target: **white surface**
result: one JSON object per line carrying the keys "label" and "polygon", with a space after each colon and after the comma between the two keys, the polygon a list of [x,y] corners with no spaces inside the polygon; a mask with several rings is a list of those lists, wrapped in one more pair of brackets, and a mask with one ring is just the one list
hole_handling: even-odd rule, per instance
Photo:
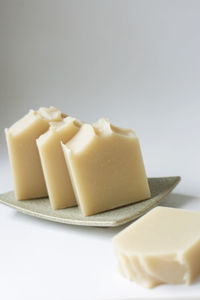
{"label": "white surface", "polygon": [[[0,194],[12,189],[12,179],[7,156],[3,128],[9,126],[29,109],[52,104],[61,108],[66,112],[86,121],[95,121],[100,117],[109,117],[114,124],[134,129],[140,139],[148,177],[159,176],[182,175],[182,181],[173,193],[165,200],[164,205],[200,210],[200,86],[199,82],[200,74],[200,1],[188,0],[161,1],[73,0],[60,1],[26,0],[0,0],[0,111],[1,115],[0,120]],[[0,205],[0,298],[5,300],[60,299],[95,299],[108,300],[145,298],[149,299],[160,298],[200,297],[199,280],[190,286],[160,286],[150,291],[122,278],[117,272],[115,259],[112,250],[111,238],[123,227],[113,229],[76,227],[48,222],[23,215],[10,208]]]}
{"label": "white surface", "polygon": [[[16,211],[1,204],[0,207],[0,235],[1,239],[0,256],[0,283],[2,299],[10,300],[43,299],[53,300],[54,299],[75,299],[73,300],[84,299],[92,300],[101,299],[138,299],[142,298],[153,299],[175,299],[175,297],[184,297],[188,299],[192,297],[199,297],[199,288],[200,278],[192,286],[185,286],[179,285],[175,286],[163,285],[150,290],[141,287],[121,277],[117,271],[116,262],[113,252],[111,240],[114,235],[126,226],[122,226],[115,228],[94,228],[74,226],[59,224],[38,219],[24,215]],[[191,180],[194,174],[190,174],[191,179],[187,181],[183,178],[189,175],[182,172],[183,181],[169,197],[164,201],[164,205],[183,208],[200,210],[200,191],[198,180]],[[10,170],[7,160],[1,160],[1,174],[0,191],[3,192],[12,189],[12,184]],[[171,166],[177,164],[177,161],[170,161]],[[190,160],[194,168],[196,161]],[[172,175],[177,174],[172,170]],[[162,152],[167,156],[167,152]]]}

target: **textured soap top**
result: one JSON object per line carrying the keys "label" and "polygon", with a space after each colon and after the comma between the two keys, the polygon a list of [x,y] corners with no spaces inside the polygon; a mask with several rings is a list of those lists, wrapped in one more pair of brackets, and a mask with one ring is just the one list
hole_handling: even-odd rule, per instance
{"label": "textured soap top", "polygon": [[16,122],[8,129],[9,131],[12,135],[16,135],[20,133],[30,126],[38,119],[44,120],[46,122],[61,121],[63,117],[63,115],[61,111],[54,107],[50,107],[48,108],[42,107],[37,111],[31,110],[22,118]]}
{"label": "textured soap top", "polygon": [[44,107],[42,107],[35,113],[39,115],[46,120],[51,121],[58,121],[62,120],[63,116],[62,112],[56,108],[52,106],[48,108]]}
{"label": "textured soap top", "polygon": [[50,122],[50,126],[48,130],[44,134],[40,136],[37,140],[38,145],[41,144],[45,143],[50,137],[51,139],[52,134],[58,134],[60,137],[61,141],[66,140],[68,140],[74,136],[74,135],[78,130],[81,126],[81,122],[74,118],[75,117],[68,116],[57,122],[54,122],[56,121]]}
{"label": "textured soap top", "polygon": [[75,135],[73,139],[69,141],[66,145],[68,149],[72,151],[75,154],[80,152],[85,149],[86,146],[90,144],[91,141],[95,142],[95,139],[102,139],[113,135],[116,136],[124,138],[136,138],[136,136],[134,132],[130,129],[125,129],[119,128],[111,124],[107,119],[102,118],[97,122],[92,125],[90,124],[83,124],[79,132]]}
{"label": "textured soap top", "polygon": [[128,129],[117,127],[110,123],[108,119],[102,118],[95,123],[93,125],[94,130],[97,136],[101,137],[103,136],[115,134],[124,136],[129,137],[129,136],[132,137],[136,135],[132,129]]}

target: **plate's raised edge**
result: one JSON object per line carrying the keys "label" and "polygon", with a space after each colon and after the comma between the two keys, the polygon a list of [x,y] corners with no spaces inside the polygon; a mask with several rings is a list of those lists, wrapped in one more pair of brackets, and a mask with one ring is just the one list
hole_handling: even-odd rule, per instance
{"label": "plate's raised edge", "polygon": [[111,227],[122,225],[131,221],[133,221],[138,218],[143,214],[146,213],[153,208],[157,206],[158,203],[162,202],[163,199],[176,187],[181,180],[181,176],[170,176],[168,177],[152,177],[149,179],[157,179],[161,178],[165,179],[170,178],[174,178],[174,184],[168,189],[162,193],[162,198],[158,198],[158,200],[148,206],[144,207],[146,208],[142,210],[137,213],[138,214],[133,217],[135,218],[131,217],[122,219],[119,221],[117,221],[111,222],[115,224]]}
{"label": "plate's raised edge", "polygon": [[[5,201],[0,198],[0,202],[9,207],[14,208],[21,213],[31,216],[46,220],[55,222],[60,223],[72,225],[88,226],[101,227],[107,227],[118,226],[116,225],[111,225],[115,222],[111,221],[104,221],[84,220],[76,220],[65,218],[55,217],[57,216],[46,215],[42,213],[30,211],[29,209],[23,208],[11,203]],[[86,217],[84,218],[90,218],[90,216]],[[4,196],[6,194],[5,192]],[[9,193],[11,192],[6,192]],[[1,198],[1,194],[0,196]]]}
{"label": "plate's raised edge", "polygon": [[[165,179],[174,178],[174,184],[168,189],[162,193],[162,198],[158,198],[158,200],[143,209],[137,213],[137,215],[117,221],[109,221],[79,220],[75,220],[58,218],[54,216],[46,215],[42,214],[38,212],[34,213],[33,211],[27,210],[29,209],[19,207],[14,204],[9,203],[1,199],[1,196],[6,194],[5,193],[0,195],[0,202],[8,206],[16,209],[16,210],[28,215],[46,220],[48,220],[65,224],[74,225],[88,226],[99,227],[114,227],[119,226],[134,220],[141,216],[143,214],[147,212],[154,207],[175,188],[178,183],[180,182],[181,178],[180,176],[171,176],[167,177],[151,177],[147,179]],[[90,217],[85,217],[88,218]]]}
{"label": "plate's raised edge", "polygon": [[[53,216],[47,215],[37,212],[30,211],[29,209],[24,208],[17,206],[14,204],[9,203],[5,201],[0,198],[0,203],[2,203],[9,207],[14,208],[18,211],[24,214],[42,219],[59,223],[67,224],[72,225],[90,226],[107,227],[112,227],[112,222],[106,222],[104,220],[102,224],[102,221],[94,221],[78,220],[66,219]],[[0,196],[1,198],[1,194]]]}

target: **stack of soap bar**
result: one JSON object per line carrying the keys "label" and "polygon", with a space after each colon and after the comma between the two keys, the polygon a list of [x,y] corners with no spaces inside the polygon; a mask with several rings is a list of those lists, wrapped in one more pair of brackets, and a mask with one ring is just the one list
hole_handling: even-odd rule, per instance
{"label": "stack of soap bar", "polygon": [[18,121],[8,129],[5,129],[9,155],[14,180],[14,184],[16,197],[19,200],[43,197],[47,196],[47,191],[44,178],[39,155],[36,143],[36,139],[42,134],[47,131],[49,127],[49,123],[53,121],[61,121],[64,116],[60,111],[53,107],[48,108],[41,108],[37,111],[30,110],[30,112],[24,117]]}
{"label": "stack of soap bar", "polygon": [[84,124],[78,132],[67,144],[63,145],[63,149],[70,174],[75,194],[83,214],[87,216],[146,199],[150,197],[150,192],[146,176],[140,148],[138,139],[132,130],[127,130],[116,127],[112,125],[105,119],[101,119],[93,125],[88,124]]}
{"label": "stack of soap bar", "polygon": [[61,142],[66,143],[77,133],[82,124],[73,118],[68,116],[60,122],[56,122],[52,123],[48,131],[39,137],[37,144],[39,151],[48,193],[51,204],[53,209],[59,209],[73,206],[77,205],[77,204],[72,186],[64,156],[61,145]]}
{"label": "stack of soap bar", "polygon": [[183,283],[190,284],[200,273],[200,212],[189,211],[180,209],[157,207],[138,220],[114,237],[113,242],[118,261],[119,269],[122,275],[141,284],[146,287],[150,288],[163,283],[174,284]]}

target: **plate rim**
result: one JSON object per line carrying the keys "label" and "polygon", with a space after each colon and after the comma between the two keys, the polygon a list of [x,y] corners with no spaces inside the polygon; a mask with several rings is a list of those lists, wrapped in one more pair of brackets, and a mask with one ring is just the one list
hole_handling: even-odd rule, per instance
{"label": "plate rim", "polygon": [[[89,220],[90,216],[84,217],[88,219],[82,220],[77,220],[65,218],[58,217],[50,215],[32,211],[29,209],[18,206],[12,203],[7,202],[6,200],[2,200],[1,197],[6,195],[12,192],[14,192],[13,190],[0,194],[0,203],[1,203],[9,207],[14,208],[18,211],[24,214],[49,221],[65,224],[81,226],[100,227],[114,227],[122,225],[134,220],[138,218],[142,215],[146,213],[151,209],[155,207],[159,203],[176,187],[181,180],[181,176],[169,176],[165,177],[148,177],[148,180],[165,179],[165,180],[170,179],[174,179],[174,181],[172,185],[167,189],[162,192],[161,191],[162,197],[155,196],[146,200],[149,200],[157,197],[158,198],[153,204],[151,203],[144,208],[135,215],[131,217],[131,216],[127,218],[125,216],[124,218],[119,220],[103,221],[99,220],[95,221],[93,220]],[[133,204],[129,204],[129,205],[133,205],[137,203],[131,203]],[[122,208],[120,207],[118,208],[114,208],[117,209]]]}

